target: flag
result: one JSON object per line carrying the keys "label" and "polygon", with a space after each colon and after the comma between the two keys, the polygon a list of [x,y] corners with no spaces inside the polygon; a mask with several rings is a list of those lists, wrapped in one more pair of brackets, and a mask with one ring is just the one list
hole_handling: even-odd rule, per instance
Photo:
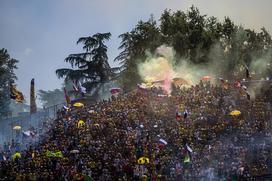
{"label": "flag", "polygon": [[76,86],[76,81],[72,81],[72,83],[74,91],[78,92],[79,91],[77,85]]}
{"label": "flag", "polygon": [[86,94],[86,89],[83,87],[82,86],[80,82],[78,84],[79,93],[80,92],[84,94]]}
{"label": "flag", "polygon": [[237,80],[238,81],[235,81],[234,85],[236,88],[240,88],[241,86],[241,82]]}
{"label": "flag", "polygon": [[145,85],[141,84],[137,84],[138,91],[139,90],[143,91],[147,90],[147,87]]}
{"label": "flag", "polygon": [[160,150],[164,148],[168,143],[163,139],[159,139],[158,143],[159,141],[158,146],[158,147]]}
{"label": "flag", "polygon": [[247,89],[248,88],[244,85],[241,85],[241,87],[245,92]]}
{"label": "flag", "polygon": [[190,161],[190,157],[187,153],[186,156],[184,158],[183,162],[185,163],[189,163]]}
{"label": "flag", "polygon": [[250,78],[250,74],[248,66],[245,66],[246,72],[246,78]]}
{"label": "flag", "polygon": [[69,110],[69,107],[68,107],[64,105],[63,107],[65,110]]}
{"label": "flag", "polygon": [[191,154],[193,152],[192,148],[187,144],[186,143],[186,148]]}
{"label": "flag", "polygon": [[60,151],[56,152],[55,153],[55,157],[62,158],[63,156],[62,152]]}
{"label": "flag", "polygon": [[55,152],[49,151],[47,149],[46,153],[46,156],[49,157],[55,157],[62,158],[63,156],[62,152],[60,151]]}
{"label": "flag", "polygon": [[164,98],[162,97],[168,97],[168,95],[162,94],[158,94],[158,97]]}
{"label": "flag", "polygon": [[159,139],[159,143],[165,145],[169,144],[163,139]]}
{"label": "flag", "polygon": [[116,94],[121,92],[121,88],[111,88],[110,90],[111,94]]}
{"label": "flag", "polygon": [[25,100],[23,95],[22,92],[21,92],[17,89],[15,85],[13,85],[10,81],[10,98],[15,100],[16,102],[23,103],[24,99]]}
{"label": "flag", "polygon": [[229,84],[227,83],[229,82],[225,82],[223,85],[224,88],[227,89],[228,89]]}
{"label": "flag", "polygon": [[65,86],[64,89],[64,93],[67,105],[70,104],[71,100],[70,102],[70,97],[68,96]]}
{"label": "flag", "polygon": [[24,131],[21,133],[25,136],[29,137],[31,135],[30,131]]}
{"label": "flag", "polygon": [[247,95],[247,99],[250,100],[250,98],[251,98],[249,93],[247,91],[246,93]]}
{"label": "flag", "polygon": [[31,81],[30,92],[30,114],[36,113],[37,112],[37,108],[36,104],[35,100],[36,102],[35,94],[35,90],[34,77]]}
{"label": "flag", "polygon": [[48,151],[47,149],[46,154],[46,156],[49,157],[54,157],[55,156],[54,152]]}
{"label": "flag", "polygon": [[72,81],[74,91],[80,93],[82,96],[83,98],[85,96],[86,90],[84,90],[84,86],[83,88],[81,84],[79,81]]}
{"label": "flag", "polygon": [[220,82],[221,82],[223,87],[226,89],[228,89],[229,84],[227,84],[229,83],[222,78],[219,78]]}
{"label": "flag", "polygon": [[223,78],[219,77],[219,80],[222,82],[220,83],[225,83],[225,80]]}
{"label": "flag", "polygon": [[181,118],[182,113],[180,112],[176,112],[176,120],[180,120]]}
{"label": "flag", "polygon": [[184,119],[186,119],[188,115],[188,112],[186,108],[183,114]]}
{"label": "flag", "polygon": [[23,136],[29,137],[32,136],[30,137],[35,137],[36,133],[35,135],[35,132],[28,130],[29,131],[24,131],[22,132]]}
{"label": "flag", "polygon": [[[86,92],[86,89],[82,86],[80,82],[78,84],[79,93],[80,92],[82,96],[85,96]],[[84,91],[84,89],[85,89],[85,90]]]}

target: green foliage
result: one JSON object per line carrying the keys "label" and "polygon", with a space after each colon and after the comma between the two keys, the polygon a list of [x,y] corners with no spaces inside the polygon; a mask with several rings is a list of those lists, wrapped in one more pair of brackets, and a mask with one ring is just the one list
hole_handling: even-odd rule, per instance
{"label": "green foliage", "polygon": [[17,65],[18,61],[19,60],[12,59],[8,53],[6,49],[0,49],[0,118],[2,118],[8,116],[10,110],[9,109],[10,99],[9,82],[13,82],[12,83],[16,80],[16,76],[14,72],[14,69],[17,69],[16,63]]}
{"label": "green foliage", "polygon": [[56,69],[56,73],[59,78],[64,78],[67,80],[72,80],[84,82],[83,86],[85,87],[88,92],[93,91],[91,90],[97,89],[103,84],[115,78],[116,74],[115,72],[119,70],[118,68],[111,68],[108,62],[107,49],[108,48],[104,43],[109,40],[111,35],[110,33],[97,33],[92,36],[86,37],[80,37],[76,44],[82,43],[84,52],[85,53],[71,54],[65,59],[65,62],[70,63],[72,68],[77,68],[75,69]]}
{"label": "green foliage", "polygon": [[113,60],[120,63],[121,68],[111,68],[108,62],[106,41],[110,39],[111,33],[98,33],[92,36],[79,38],[78,42],[83,44],[84,53],[71,54],[64,60],[72,65],[72,69],[58,69],[55,73],[60,77],[72,80],[80,80],[88,91],[92,90],[94,94],[105,83],[117,78],[119,82],[126,91],[133,88],[142,81],[137,70],[139,63],[144,62],[147,57],[147,53],[153,54],[158,46],[165,45],[173,47],[176,57],[175,63],[180,65],[181,61],[187,61],[192,65],[197,64],[204,67],[210,63],[221,65],[220,67],[224,67],[224,70],[213,70],[229,78],[234,75],[242,74],[241,67],[248,66],[260,59],[272,60],[272,41],[270,35],[264,27],[259,33],[241,26],[237,26],[229,17],[225,17],[221,23],[217,18],[202,15],[196,7],[192,6],[187,12],[179,11],[173,12],[167,9],[162,13],[158,25],[153,17],[146,21],[139,21],[131,31],[123,33],[119,37],[121,41],[119,48],[122,52]]}
{"label": "green foliage", "polygon": [[52,91],[51,90],[47,91],[41,90],[38,91],[39,98],[41,101],[43,106],[45,107],[49,107],[55,105],[60,104],[65,102],[65,99],[63,90],[59,89],[56,89]]}
{"label": "green foliage", "polygon": [[139,21],[138,23],[132,31],[124,33],[119,36],[122,40],[119,49],[123,51],[115,58],[115,61],[119,61],[121,65],[122,72],[120,73],[120,77],[119,81],[123,86],[123,88],[127,90],[135,87],[138,82],[140,82],[140,77],[138,74],[137,65],[141,62],[145,60],[146,56],[146,51],[153,52],[161,43],[161,37],[159,29],[156,25],[156,22],[152,16],[147,22]]}
{"label": "green foliage", "polygon": [[145,61],[146,55],[146,51],[153,53],[156,48],[163,44],[173,47],[177,57],[176,64],[183,60],[187,60],[192,64],[206,64],[212,61],[227,68],[220,73],[228,78],[240,71],[241,66],[248,66],[257,60],[263,58],[272,60],[271,49],[272,47],[271,36],[264,27],[259,34],[254,31],[249,29],[245,29],[241,26],[237,26],[229,17],[225,17],[223,21],[219,22],[216,17],[209,17],[200,14],[199,9],[193,6],[186,12],[179,11],[173,12],[167,9],[163,12],[159,20],[161,24],[157,25],[156,21],[151,17],[147,22],[139,21],[131,31],[120,35],[121,41],[120,47],[121,53],[114,59],[122,65],[122,71],[120,77],[120,82],[124,88],[133,88],[136,84],[142,82],[137,71],[137,65],[141,62]]}

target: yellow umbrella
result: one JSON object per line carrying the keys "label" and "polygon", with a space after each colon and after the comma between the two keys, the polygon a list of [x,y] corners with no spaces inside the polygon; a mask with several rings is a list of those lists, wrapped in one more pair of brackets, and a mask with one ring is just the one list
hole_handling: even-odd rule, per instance
{"label": "yellow umbrella", "polygon": [[235,110],[229,113],[231,114],[229,115],[233,116],[237,116],[241,114],[242,113],[238,110]]}
{"label": "yellow umbrella", "polygon": [[142,175],[141,177],[141,181],[146,181],[147,180],[147,176],[146,175]]}
{"label": "yellow umbrella", "polygon": [[80,127],[86,124],[85,123],[83,120],[79,120],[77,125],[79,126],[77,127]]}
{"label": "yellow umbrella", "polygon": [[75,107],[83,107],[85,105],[83,103],[77,102],[72,105]]}
{"label": "yellow umbrella", "polygon": [[17,125],[18,126],[14,126],[13,129],[16,130],[20,130],[21,128],[21,126]]}
{"label": "yellow umbrella", "polygon": [[21,158],[21,153],[20,152],[16,152],[13,156],[12,154],[12,159],[14,160],[18,158],[18,159]]}
{"label": "yellow umbrella", "polygon": [[138,164],[148,164],[149,162],[149,158],[145,157],[140,157],[138,160]]}

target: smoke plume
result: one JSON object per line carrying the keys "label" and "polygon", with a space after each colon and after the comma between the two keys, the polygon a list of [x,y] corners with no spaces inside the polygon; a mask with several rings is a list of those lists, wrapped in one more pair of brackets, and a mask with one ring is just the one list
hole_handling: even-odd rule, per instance
{"label": "smoke plume", "polygon": [[[139,74],[144,82],[148,84],[149,83],[159,81],[163,81],[162,87],[167,93],[171,93],[171,83],[174,78],[180,78],[185,79],[189,86],[197,84],[203,76],[211,76],[211,82],[215,81],[217,76],[217,72],[213,70],[221,71],[225,65],[217,59],[217,63],[214,63],[213,58],[210,63],[204,64],[195,64],[191,63],[188,59],[183,58],[177,59],[175,55],[175,52],[172,47],[168,47],[163,45],[158,47],[153,55],[149,53],[146,60],[138,65],[138,70]],[[221,58],[223,52],[218,49],[220,48],[215,46],[215,48],[210,52],[210,56],[217,58]]]}

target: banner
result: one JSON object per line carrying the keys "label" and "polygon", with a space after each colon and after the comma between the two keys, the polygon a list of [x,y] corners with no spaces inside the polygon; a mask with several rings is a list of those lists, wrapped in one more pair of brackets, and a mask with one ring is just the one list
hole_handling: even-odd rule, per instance
{"label": "banner", "polygon": [[22,93],[22,92],[19,91],[16,87],[16,86],[11,83],[10,84],[10,98],[15,100],[16,102],[23,103],[24,101],[24,97]]}
{"label": "banner", "polygon": [[62,158],[63,156],[62,152],[60,151],[52,152],[54,151],[48,151],[47,149],[46,154],[46,156],[49,157],[55,157]]}

